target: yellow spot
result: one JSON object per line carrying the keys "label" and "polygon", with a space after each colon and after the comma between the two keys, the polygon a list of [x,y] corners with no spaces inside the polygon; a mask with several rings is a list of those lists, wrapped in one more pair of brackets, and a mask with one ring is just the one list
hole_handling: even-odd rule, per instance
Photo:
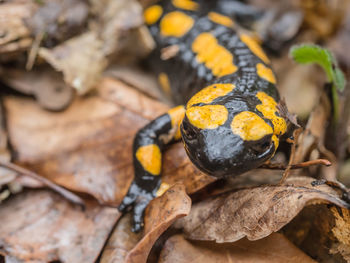
{"label": "yellow spot", "polygon": [[170,185],[166,183],[162,182],[164,183],[161,183],[161,184],[157,192],[156,191],[156,196],[158,197],[164,194],[170,187]]}
{"label": "yellow spot", "polygon": [[197,10],[199,6],[198,3],[195,2],[191,0],[172,0],[172,3],[175,7],[186,10],[193,11]]}
{"label": "yellow spot", "polygon": [[144,169],[146,171],[154,175],[159,175],[161,171],[161,152],[158,146],[154,144],[150,144],[152,145],[143,146],[139,147],[136,152],[136,157]]}
{"label": "yellow spot", "polygon": [[264,116],[265,118],[270,119],[274,127],[274,134],[278,136],[285,133],[287,129],[287,125],[285,119],[276,115],[277,110],[278,111],[277,107],[277,103],[272,97],[268,95],[264,92],[258,92],[256,95],[258,98],[262,103],[256,106],[256,109],[260,111]]}
{"label": "yellow spot", "polygon": [[254,39],[249,36],[245,34],[242,34],[240,37],[243,43],[245,43],[251,51],[265,63],[269,65],[270,61],[263,50],[260,46]]}
{"label": "yellow spot", "polygon": [[187,33],[192,27],[194,23],[194,19],[187,15],[183,13],[178,11],[174,11],[169,13],[164,16],[160,23],[160,31],[163,36],[167,37],[171,36],[176,37],[181,37]]}
{"label": "yellow spot", "polygon": [[151,25],[157,22],[161,16],[163,12],[163,10],[161,6],[157,5],[155,5],[148,7],[144,12],[144,19],[146,23],[146,24]]}
{"label": "yellow spot", "polygon": [[209,12],[208,17],[212,22],[223,25],[227,27],[233,27],[234,25],[234,23],[232,19],[228,17],[215,12]]}
{"label": "yellow spot", "polygon": [[254,113],[249,111],[243,111],[236,115],[233,119],[231,126],[233,133],[239,135],[243,140],[248,141],[253,141],[261,139],[267,135],[273,134],[273,130],[271,126],[266,123],[261,117]]}
{"label": "yellow spot", "polygon": [[258,63],[256,66],[257,74],[262,78],[274,84],[276,84],[276,80],[274,74],[271,69],[267,67],[263,64],[262,63]]}
{"label": "yellow spot", "polygon": [[188,108],[195,104],[202,103],[210,103],[216,98],[224,96],[230,92],[235,88],[235,84],[213,84],[203,89],[197,93],[188,101],[187,106]]}
{"label": "yellow spot", "polygon": [[180,126],[184,117],[185,113],[185,109],[183,105],[179,105],[181,106],[178,106],[169,110],[168,113],[171,119],[172,127],[176,127],[176,131],[174,137],[175,140],[177,140],[181,138],[181,135]]}
{"label": "yellow spot", "polygon": [[232,53],[222,46],[218,44],[217,40],[212,34],[205,32],[198,35],[192,44],[192,48],[193,52],[197,53],[196,59],[200,63],[204,63],[207,68],[211,69],[213,74],[218,77],[220,77],[234,73],[237,69],[233,62],[233,57]]}
{"label": "yellow spot", "polygon": [[192,125],[200,129],[214,129],[221,125],[225,123],[228,117],[228,111],[224,106],[220,105],[207,105],[203,106],[195,106],[190,108],[186,110],[186,115]]}
{"label": "yellow spot", "polygon": [[158,81],[162,89],[167,95],[171,95],[171,88],[169,79],[167,75],[168,74],[162,73],[160,73],[158,77]]}

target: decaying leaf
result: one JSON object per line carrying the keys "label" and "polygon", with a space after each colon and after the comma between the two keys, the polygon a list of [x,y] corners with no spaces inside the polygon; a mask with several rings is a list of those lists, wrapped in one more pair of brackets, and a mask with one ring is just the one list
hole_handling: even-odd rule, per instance
{"label": "decaying leaf", "polygon": [[349,262],[350,260],[350,214],[349,210],[343,209],[336,209],[334,206],[331,210],[331,211],[334,216],[335,220],[335,225],[332,229],[332,234],[336,237],[337,241],[333,246],[330,251],[333,254],[340,253],[347,262]]}
{"label": "decaying leaf", "polygon": [[329,207],[321,204],[306,206],[294,219],[281,230],[286,237],[310,256],[319,262],[325,262],[330,263],[347,261],[348,251],[349,251],[348,234],[349,225],[350,225],[348,214],[349,214],[348,210],[334,206]]}
{"label": "decaying leaf", "polygon": [[348,45],[350,41],[350,6],[349,4],[347,4],[345,10],[345,17],[343,22],[343,26],[339,29],[335,37],[331,39],[329,44],[330,48],[335,54],[336,57],[340,64],[346,66],[348,69],[350,66],[350,57],[348,53],[347,52],[343,52],[344,48],[344,46],[348,46]]}
{"label": "decaying leaf", "polygon": [[156,78],[153,74],[149,72],[147,73],[139,67],[134,65],[128,66],[113,65],[106,70],[104,74],[106,76],[116,78],[120,80],[130,86],[144,93],[150,97],[156,99],[160,101],[166,101],[165,96],[159,88],[159,85]]}
{"label": "decaying leaf", "polygon": [[117,52],[125,45],[126,35],[127,31],[142,26],[142,10],[139,4],[135,1],[116,1],[108,0],[106,1],[92,1],[92,10],[99,19],[90,21],[90,29],[85,33],[66,41],[52,49],[42,48],[39,49],[39,55],[43,58],[57,70],[63,72],[65,82],[75,88],[79,94],[84,94],[96,86],[100,80],[102,72],[107,67],[107,56]]}
{"label": "decaying leaf", "polygon": [[[69,189],[90,194],[103,203],[118,205],[126,193],[133,178],[132,155],[132,142],[135,133],[150,120],[166,112],[169,107],[147,97],[118,81],[107,78],[100,83],[97,95],[77,99],[66,111],[57,113],[44,111],[32,100],[28,99],[9,97],[5,98],[4,104],[8,114],[8,126],[10,142],[17,154],[16,161],[32,170]],[[189,193],[197,191],[214,180],[196,170],[187,157],[182,145],[173,145],[164,155],[164,181],[171,185],[179,181],[183,180]]]}
{"label": "decaying leaf", "polygon": [[[13,182],[17,179],[17,174],[14,172],[9,170],[2,167],[0,167],[0,203],[4,200],[8,198],[12,191],[13,192],[18,192],[21,188],[18,184]],[[5,116],[2,103],[0,100],[0,159],[7,162],[10,161],[11,157],[10,151],[8,147],[8,137],[5,125]]]}
{"label": "decaying leaf", "polygon": [[37,6],[34,1],[8,1],[5,3],[1,3],[0,14],[0,53],[2,56],[7,53],[11,53],[25,49],[26,49],[31,45],[32,41],[30,35],[30,31],[26,25],[25,20],[31,17],[36,12]]}
{"label": "decaying leaf", "polygon": [[169,263],[173,262],[184,263],[214,262],[218,263],[235,262],[277,262],[316,262],[296,247],[282,235],[277,233],[274,233],[263,239],[256,241],[249,241],[245,238],[234,243],[224,244],[214,244],[211,242],[192,242],[188,241],[181,235],[176,235],[167,240],[162,251],[158,263]]}
{"label": "decaying leaf", "polygon": [[184,186],[180,184],[177,184],[172,187],[160,197],[151,202],[145,217],[145,228],[144,235],[138,234],[131,232],[132,224],[131,226],[132,220],[130,214],[123,217],[118,223],[110,239],[107,244],[101,259],[101,263],[116,262],[114,263],[130,262],[138,262],[136,263],[146,262],[149,253],[154,243],[157,239],[172,223],[175,219],[188,214],[191,206],[191,199],[186,194]]}
{"label": "decaying leaf", "polygon": [[144,236],[126,256],[125,262],[130,263],[139,263],[146,262],[149,253],[153,245],[160,235],[178,218],[185,216],[190,212],[191,204],[191,199],[187,196],[184,185],[176,184],[165,192],[162,196],[153,200],[147,208],[145,216],[145,223]]}
{"label": "decaying leaf", "polygon": [[107,263],[111,262],[118,263],[124,263],[127,255],[129,251],[133,249],[133,248],[138,242],[142,236],[142,232],[134,233],[131,231],[132,227],[132,218],[130,213],[123,216],[118,222],[116,226],[103,251],[101,258],[101,263]]}
{"label": "decaying leaf", "polygon": [[[109,0],[91,0],[92,8],[96,14],[100,19],[97,24],[100,39],[104,42],[103,53],[106,55],[110,55],[121,49],[125,43],[129,36],[126,34],[129,30],[139,28],[143,23],[142,9],[138,1],[134,0],[121,0],[117,1]],[[133,43],[133,45],[137,45],[137,43]]]}
{"label": "decaying leaf", "polygon": [[94,32],[89,32],[71,39],[52,49],[40,48],[39,55],[47,61],[57,70],[62,72],[66,82],[77,90],[79,94],[83,94],[97,84],[101,77],[101,73],[107,65],[107,61],[102,51],[103,43]]}
{"label": "decaying leaf", "polygon": [[42,2],[39,7],[33,15],[25,20],[25,21],[33,36],[37,36],[41,34],[45,36],[42,40],[45,46],[53,46],[81,32],[85,29],[89,11],[89,7],[87,2],[83,0],[65,0],[61,1],[57,0],[47,0]]}
{"label": "decaying leaf", "polygon": [[85,210],[78,206],[74,206],[58,195],[48,191],[30,191],[18,195],[11,199],[3,203],[0,207],[0,216],[1,220],[0,229],[0,254],[10,255],[14,260],[13,262],[25,261],[26,262],[50,262],[58,260],[62,262],[94,262],[97,258],[112,228],[120,214],[116,209],[108,208],[104,208],[91,204],[87,206]]}
{"label": "decaying leaf", "polygon": [[49,68],[40,68],[35,70],[29,71],[10,69],[3,70],[0,79],[5,83],[12,88],[17,90],[25,94],[35,96],[39,104],[46,109],[55,111],[62,110],[68,106],[72,100],[74,95],[72,88],[68,86],[62,79],[62,75]]}
{"label": "decaying leaf", "polygon": [[213,240],[219,243],[224,242],[233,242],[245,237],[251,240],[257,240],[279,230],[290,221],[307,205],[314,203],[320,203],[333,204],[340,207],[349,208],[349,204],[339,198],[339,194],[329,186],[325,185],[314,186],[310,183],[314,180],[307,177],[290,178],[285,185],[263,186],[247,189],[240,190],[222,195],[218,197],[203,201],[194,205],[189,216],[183,219],[181,224],[188,238],[199,240]]}
{"label": "decaying leaf", "polygon": [[298,2],[300,6],[304,11],[305,15],[305,24],[313,30],[314,34],[317,33],[319,37],[326,38],[330,36],[339,26],[343,19],[346,8],[346,6],[350,3],[347,1],[340,2],[336,1],[320,2],[314,0],[302,1]]}

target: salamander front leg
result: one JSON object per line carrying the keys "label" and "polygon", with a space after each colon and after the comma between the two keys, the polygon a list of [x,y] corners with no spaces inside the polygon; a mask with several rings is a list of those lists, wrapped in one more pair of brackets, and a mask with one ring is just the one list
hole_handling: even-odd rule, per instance
{"label": "salamander front leg", "polygon": [[133,149],[133,161],[135,173],[134,180],[131,185],[119,208],[120,211],[124,211],[128,206],[133,205],[133,231],[137,232],[141,230],[143,226],[143,219],[144,211],[151,200],[162,194],[159,190],[161,183],[161,172],[162,152],[165,146],[170,143],[181,139],[180,126],[185,113],[184,105],[172,109],[167,113],[159,117],[147,125],[138,132],[134,140]]}
{"label": "salamander front leg", "polygon": [[[144,178],[140,180],[137,178],[140,176],[136,176],[130,187],[127,194],[124,198],[119,208],[120,211],[124,211],[129,206],[133,204],[133,225],[132,232],[139,232],[143,227],[143,218],[144,212],[146,208],[150,201],[156,197],[156,193],[159,187],[160,183],[160,176],[156,177],[154,176],[148,180]],[[146,185],[148,189],[145,189]]]}

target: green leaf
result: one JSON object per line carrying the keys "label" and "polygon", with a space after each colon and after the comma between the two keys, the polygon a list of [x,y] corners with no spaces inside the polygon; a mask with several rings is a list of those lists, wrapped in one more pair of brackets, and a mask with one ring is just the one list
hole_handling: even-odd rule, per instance
{"label": "green leaf", "polygon": [[339,68],[337,62],[334,57],[330,51],[317,45],[308,44],[304,44],[299,46],[293,46],[290,51],[292,57],[297,63],[304,64],[315,63],[321,66],[325,71],[327,75],[328,80],[334,84],[339,91],[343,91],[345,86],[345,79],[343,74]]}
{"label": "green leaf", "polygon": [[340,92],[344,91],[345,85],[346,85],[346,81],[343,73],[339,68],[335,68],[334,72],[333,81],[334,79],[334,84]]}
{"label": "green leaf", "polygon": [[290,51],[290,54],[294,60],[298,63],[303,64],[315,63],[319,65],[323,68],[327,75],[328,81],[332,83],[333,116],[334,123],[337,123],[339,119],[339,102],[338,95],[337,91],[343,91],[346,85],[346,81],[343,73],[338,66],[337,61],[329,50],[321,47],[317,45],[312,45],[305,44],[298,46],[293,46]]}

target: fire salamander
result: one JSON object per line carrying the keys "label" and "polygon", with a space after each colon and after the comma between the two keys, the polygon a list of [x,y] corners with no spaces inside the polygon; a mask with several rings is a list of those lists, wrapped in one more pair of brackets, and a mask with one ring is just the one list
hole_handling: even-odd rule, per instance
{"label": "fire salamander", "polygon": [[138,132],[134,140],[133,153],[135,176],[127,194],[119,207],[120,211],[133,204],[134,231],[139,231],[143,225],[143,213],[150,200],[160,195],[167,189],[167,185],[161,183],[162,153],[166,145],[176,141],[182,140],[186,151],[193,164],[206,174],[219,178],[238,175],[261,165],[273,157],[282,135],[286,133],[288,125],[288,119],[282,116],[278,104],[280,99],[276,86],[276,77],[271,69],[269,59],[255,39],[246,33],[240,33],[229,8],[225,8],[230,1],[190,0],[167,0],[149,7],[144,12],[145,21],[158,46],[152,53],[151,60],[158,75],[161,86],[179,105],[152,121]]}

